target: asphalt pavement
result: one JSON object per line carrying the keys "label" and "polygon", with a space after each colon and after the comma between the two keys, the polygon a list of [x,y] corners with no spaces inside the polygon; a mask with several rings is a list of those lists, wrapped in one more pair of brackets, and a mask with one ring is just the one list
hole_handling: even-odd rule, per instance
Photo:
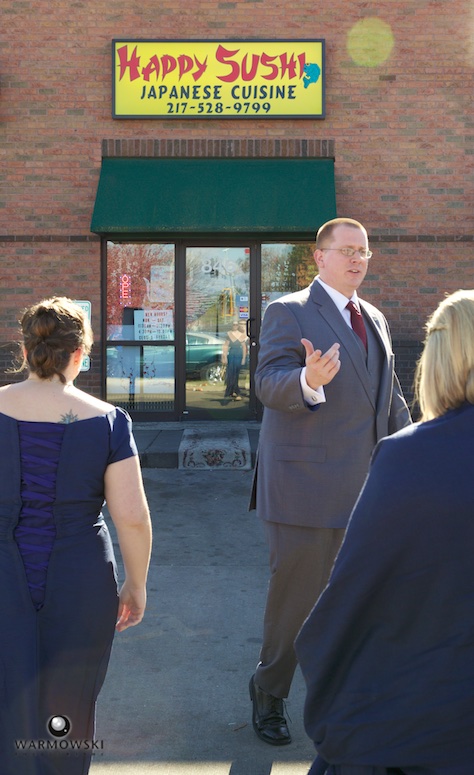
{"label": "asphalt pavement", "polygon": [[[96,739],[97,746],[90,775],[295,775],[306,775],[315,753],[303,729],[304,682],[298,670],[287,704],[293,743],[282,747],[270,746],[257,738],[252,727],[248,684],[258,658],[268,577],[268,560],[262,526],[247,506],[253,471],[190,471],[177,469],[177,445],[183,425],[134,428],[142,461],[144,482],[154,525],[154,546],[149,579],[149,602],[143,623],[116,636],[107,678],[98,702]],[[258,438],[258,427],[251,428],[254,447]]]}

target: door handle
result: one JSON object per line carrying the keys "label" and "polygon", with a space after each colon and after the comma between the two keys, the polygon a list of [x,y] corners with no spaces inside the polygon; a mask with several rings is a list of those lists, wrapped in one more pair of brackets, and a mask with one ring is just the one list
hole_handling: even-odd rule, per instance
{"label": "door handle", "polygon": [[255,336],[252,336],[252,323],[257,319],[253,318],[248,318],[246,322],[246,332],[250,343],[250,347],[255,347],[257,343],[255,339]]}

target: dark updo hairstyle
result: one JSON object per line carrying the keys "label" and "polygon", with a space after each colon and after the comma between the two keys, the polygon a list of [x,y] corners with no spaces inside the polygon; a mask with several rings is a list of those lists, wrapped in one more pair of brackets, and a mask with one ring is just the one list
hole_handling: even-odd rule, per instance
{"label": "dark updo hairstyle", "polygon": [[57,374],[62,383],[66,383],[64,372],[69,362],[72,353],[82,346],[85,354],[89,354],[93,341],[93,335],[89,322],[81,308],[68,298],[64,297],[54,297],[40,302],[25,311],[20,321],[25,351],[25,357],[24,366],[28,366],[32,372],[42,379],[49,379]]}

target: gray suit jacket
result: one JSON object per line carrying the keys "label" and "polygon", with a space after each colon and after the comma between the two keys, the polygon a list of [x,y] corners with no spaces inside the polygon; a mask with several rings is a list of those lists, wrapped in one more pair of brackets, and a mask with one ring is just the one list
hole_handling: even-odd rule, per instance
{"label": "gray suit jacket", "polygon": [[[369,351],[367,360],[356,336],[344,320],[331,298],[316,280],[307,288],[272,302],[266,310],[261,330],[259,360],[255,375],[256,392],[264,408],[250,507],[257,509],[257,515],[266,520],[302,526],[344,528],[367,474],[372,451],[378,440],[409,424],[411,417],[394,370],[394,358],[388,324],[384,316],[372,305],[360,300],[369,340]],[[316,348],[325,352],[335,341],[340,343],[341,370],[325,388],[326,402],[315,408],[309,408],[303,397],[300,381],[301,370],[305,362],[305,351],[300,339],[308,338]]]}

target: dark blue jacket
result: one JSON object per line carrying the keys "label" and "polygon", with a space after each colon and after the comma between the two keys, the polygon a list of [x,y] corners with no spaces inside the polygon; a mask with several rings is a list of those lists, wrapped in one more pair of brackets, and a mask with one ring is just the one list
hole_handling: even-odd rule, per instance
{"label": "dark blue jacket", "polygon": [[369,476],[358,499],[328,585],[297,637],[296,650],[307,685],[305,726],[321,757],[331,764],[444,767],[446,772],[474,772],[474,406],[466,404],[435,420],[411,426],[381,441],[374,452]]}

